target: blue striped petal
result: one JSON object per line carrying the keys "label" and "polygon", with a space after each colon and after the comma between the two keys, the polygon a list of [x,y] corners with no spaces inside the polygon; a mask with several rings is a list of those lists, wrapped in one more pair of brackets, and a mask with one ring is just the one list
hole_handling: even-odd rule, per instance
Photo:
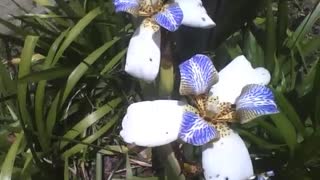
{"label": "blue striped petal", "polygon": [[245,123],[255,118],[263,115],[274,114],[279,112],[276,104],[274,98],[272,91],[267,87],[262,85],[252,84],[244,87],[239,97],[237,98],[236,103],[236,113],[241,123]]}
{"label": "blue striped petal", "polygon": [[130,13],[134,15],[138,13],[139,7],[139,0],[113,0],[114,5],[115,7],[115,11],[118,12],[126,12]]}
{"label": "blue striped petal", "polygon": [[197,95],[204,94],[208,93],[212,85],[216,83],[218,80],[218,74],[212,62],[209,57],[206,56],[201,54],[197,54],[190,59],[186,61],[179,66],[181,78],[180,83],[180,88],[179,90],[181,95]]}
{"label": "blue striped petal", "polygon": [[179,134],[179,138],[185,142],[196,146],[200,146],[205,144],[211,141],[211,140],[219,138],[219,134],[217,130],[211,125],[209,124],[196,114],[192,112],[190,112],[186,111],[183,116],[183,120],[181,125]]}
{"label": "blue striped petal", "polygon": [[181,9],[177,3],[172,3],[174,4],[168,4],[163,7],[161,11],[153,16],[154,20],[161,26],[166,29],[173,32],[174,31],[175,31],[178,29],[182,22],[183,17],[183,13]]}

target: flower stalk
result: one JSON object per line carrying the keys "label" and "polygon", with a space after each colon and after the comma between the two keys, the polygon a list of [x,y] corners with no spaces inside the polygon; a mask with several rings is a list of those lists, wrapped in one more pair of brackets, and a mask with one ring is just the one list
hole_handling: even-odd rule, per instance
{"label": "flower stalk", "polygon": [[[165,97],[170,99],[174,88],[174,77],[175,77],[173,65],[173,59],[170,35],[168,32],[163,32],[161,50],[161,56],[160,71],[159,82],[158,87],[159,97]],[[183,175],[182,170],[176,157],[175,156],[174,151],[171,145],[167,144],[159,147],[154,148],[154,153],[160,162],[162,162],[163,167],[165,167],[165,171],[169,179],[185,180],[185,176]]]}

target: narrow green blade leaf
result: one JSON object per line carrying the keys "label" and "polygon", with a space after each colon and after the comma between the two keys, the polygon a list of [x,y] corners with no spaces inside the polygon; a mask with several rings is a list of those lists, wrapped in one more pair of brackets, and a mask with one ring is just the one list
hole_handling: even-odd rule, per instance
{"label": "narrow green blade leaf", "polygon": [[[46,153],[49,149],[50,144],[50,140],[47,133],[47,128],[44,121],[44,107],[45,89],[47,82],[47,81],[43,80],[45,81],[41,81],[38,83],[35,95],[35,121],[37,128],[38,134],[39,134],[38,138],[39,138],[40,145]],[[68,33],[69,29],[67,29],[58,36],[58,37],[51,46],[47,55],[44,62],[44,69],[48,69],[50,67],[53,60],[55,54],[58,49],[59,46],[66,35]]]}
{"label": "narrow green blade leaf", "polygon": [[24,180],[28,178],[25,177],[30,177],[31,180],[31,174],[30,170],[31,166],[33,163],[33,158],[31,153],[27,153],[25,162],[23,168],[21,172],[20,180]]}
{"label": "narrow green blade leaf", "polygon": [[[97,140],[97,139],[103,135],[118,121],[119,117],[119,115],[115,115],[115,116],[108,120],[108,122],[97,131],[93,134],[83,140],[84,143],[92,143]],[[70,156],[75,154],[79,152],[88,145],[81,144],[77,144],[66,151],[62,154],[62,157],[70,157]]]}
{"label": "narrow green blade leaf", "polygon": [[17,137],[16,139],[10,148],[3,163],[1,167],[0,179],[3,180],[11,180],[11,178],[13,170],[15,158],[16,158],[19,147],[19,146],[21,142],[24,137],[24,133],[21,132]]}
{"label": "narrow green blade leaf", "polygon": [[54,59],[52,63],[55,64],[60,58],[64,52],[69,46],[78,36],[83,30],[86,27],[91,23],[94,18],[96,18],[100,13],[101,15],[101,11],[99,7],[97,7],[91,11],[78,22],[69,32],[61,46],[56,54]]}
{"label": "narrow green blade leaf", "polygon": [[61,103],[62,105],[70,93],[72,89],[92,64],[106,51],[115,43],[120,39],[119,37],[115,37],[114,39],[106,43],[102,46],[93,52],[86,58],[83,60],[84,62],[79,64],[70,75],[68,79],[66,87],[64,91]]}
{"label": "narrow green blade leaf", "polygon": [[64,180],[70,180],[69,175],[69,157],[65,157],[64,160]]}
{"label": "narrow green blade leaf", "polygon": [[108,42],[107,42],[99,48],[93,52],[78,65],[69,76],[63,94],[58,93],[53,102],[48,114],[47,123],[47,130],[51,135],[51,133],[56,121],[56,116],[58,112],[71,92],[74,87],[81,78],[93,63],[107,50],[116,42],[120,39],[119,37],[115,37],[114,39]]}
{"label": "narrow green blade leaf", "polygon": [[130,163],[130,159],[128,154],[126,154],[126,179],[132,179],[133,175],[133,174]]}
{"label": "narrow green blade leaf", "polygon": [[68,76],[71,72],[72,72],[73,68],[61,67],[57,67],[59,68],[52,68],[45,70],[37,72],[32,73],[25,76],[19,79],[19,83],[26,83],[37,82],[43,80],[51,80]]}
{"label": "narrow green blade leaf", "polygon": [[[35,36],[27,36],[21,56],[21,61],[19,65],[19,69],[18,76],[19,79],[24,76],[28,75],[30,73],[30,69],[32,56],[34,53],[34,49],[38,40],[39,37]],[[23,83],[18,83],[17,91],[18,103],[20,111],[20,115],[22,126],[25,126],[25,124],[29,127],[27,128],[33,129],[33,124],[31,121],[31,117],[28,111],[27,106],[28,85],[29,84]]]}
{"label": "narrow green blade leaf", "polygon": [[[117,99],[112,100],[103,106],[99,108],[94,112],[90,114],[80,121],[67,132],[63,137],[63,138],[68,139],[73,139],[83,132],[84,131],[89,127],[91,126],[100,119],[115,108],[120,104],[121,100],[120,98],[115,98]],[[69,142],[67,141],[62,141],[60,147],[61,149],[65,147]]]}
{"label": "narrow green blade leaf", "polygon": [[115,65],[119,63],[119,62],[123,57],[127,51],[127,49],[125,49],[121,51],[115,56],[106,64],[104,68],[101,72],[100,74],[103,75],[109,72]]}

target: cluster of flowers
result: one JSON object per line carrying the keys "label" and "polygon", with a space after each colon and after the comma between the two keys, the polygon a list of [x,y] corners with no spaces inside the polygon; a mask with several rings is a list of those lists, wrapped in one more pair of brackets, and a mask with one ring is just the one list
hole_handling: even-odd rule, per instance
{"label": "cluster of flowers", "polygon": [[[120,134],[125,142],[148,147],[161,146],[179,140],[197,146],[202,146],[202,165],[206,179],[225,179],[234,180],[247,179],[254,174],[251,160],[245,144],[238,134],[229,127],[229,123],[246,123],[259,116],[279,113],[271,90],[266,86],[270,81],[270,73],[262,67],[253,68],[248,60],[243,56],[239,56],[218,73],[210,58],[205,55],[197,54],[187,60],[179,66],[180,74],[180,87],[179,91],[181,95],[190,97],[192,104],[176,100],[161,100],[137,102],[130,105],[123,120]],[[114,0],[115,7],[117,12],[122,11],[130,13],[135,16],[140,16],[144,17],[141,24],[137,29],[130,41],[126,61],[125,71],[135,77],[150,82],[156,78],[159,70],[160,60],[160,26],[170,31],[175,31],[181,25],[203,28],[210,28],[216,26],[202,5],[201,0],[175,0],[165,4],[160,0]]]}

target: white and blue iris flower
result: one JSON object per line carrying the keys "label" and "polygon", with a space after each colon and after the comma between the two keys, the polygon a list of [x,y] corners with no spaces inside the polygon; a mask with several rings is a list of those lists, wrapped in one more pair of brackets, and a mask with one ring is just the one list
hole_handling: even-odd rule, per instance
{"label": "white and blue iris flower", "polygon": [[202,0],[178,0],[170,1],[164,5],[163,0],[114,0],[115,10],[117,12],[126,12],[136,16],[144,17],[142,22],[133,35],[129,43],[126,60],[125,71],[134,77],[150,82],[154,81],[158,74],[159,70],[161,56],[160,51],[161,35],[160,26],[169,31],[175,31],[182,25],[203,28],[210,28],[216,25],[208,15],[205,9],[202,5]]}
{"label": "white and blue iris flower", "polygon": [[265,69],[260,67],[254,69],[249,62],[243,55],[236,58],[217,74],[212,62],[207,56],[198,54],[186,61],[179,66],[181,75],[180,90],[180,94],[187,96],[193,101],[189,104],[183,101],[171,100],[161,100],[137,102],[130,105],[124,118],[122,124],[122,129],[120,133],[125,142],[141,146],[152,147],[164,145],[179,139],[187,143],[197,146],[202,146],[202,163],[206,179],[224,179],[232,180],[247,179],[254,175],[251,160],[247,149],[243,141],[238,134],[229,127],[228,123],[245,123],[259,116],[278,113],[278,110],[271,90],[266,86],[270,80],[270,73]]}

